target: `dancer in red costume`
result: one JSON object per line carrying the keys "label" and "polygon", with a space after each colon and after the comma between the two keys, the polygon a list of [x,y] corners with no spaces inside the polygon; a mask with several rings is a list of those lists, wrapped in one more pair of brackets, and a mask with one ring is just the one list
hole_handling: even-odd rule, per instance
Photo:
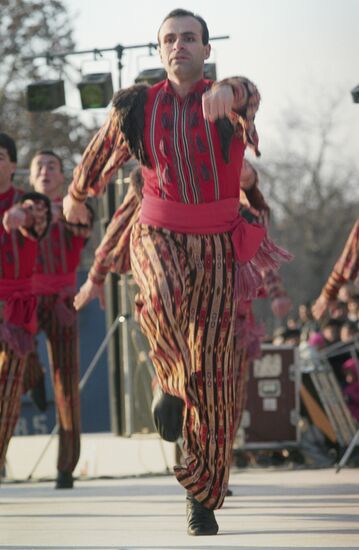
{"label": "dancer in red costume", "polygon": [[192,535],[214,535],[219,529],[213,511],[221,506],[227,490],[234,434],[235,408],[235,382],[233,378],[233,338],[238,301],[256,296],[261,277],[258,269],[288,259],[288,254],[269,240],[263,227],[247,224],[238,213],[241,165],[246,144],[251,144],[258,152],[254,118],[259,102],[258,90],[248,79],[237,77],[214,83],[203,79],[203,64],[210,54],[207,26],[201,17],[184,10],[174,10],[163,20],[159,32],[159,51],[168,76],[167,80],[150,87],[136,86],[118,93],[108,120],[87,148],[64,201],[64,212],[70,222],[82,221],[84,213],[82,202],[88,194],[100,194],[114,171],[133,155],[141,163],[144,180],[143,197],[139,221],[131,230],[131,269],[140,290],[136,300],[136,315],[142,331],[148,338],[152,358],[162,390],[183,399],[185,405],[183,431],[186,464],[175,467],[175,475],[187,492],[188,533]]}
{"label": "dancer in red costume", "polygon": [[[68,224],[62,215],[62,194],[65,178],[63,171],[62,159],[52,150],[42,150],[35,154],[30,165],[30,183],[36,191],[40,191],[50,199],[54,218],[48,233],[39,245],[33,279],[34,290],[39,297],[38,314],[38,326],[46,335],[48,342],[49,360],[59,427],[59,439],[56,489],[68,489],[73,487],[73,473],[80,455],[80,405],[79,382],[79,335],[77,313],[73,305],[73,299],[76,292],[76,274],[80,261],[80,255],[91,232],[93,221],[93,214],[90,208],[86,207],[86,221],[81,224]],[[43,383],[44,374],[37,350],[29,355],[24,382],[24,392]]]}
{"label": "dancer in red costume", "polygon": [[33,336],[36,331],[36,308],[37,302],[32,287],[32,275],[36,258],[37,243],[46,233],[51,217],[50,203],[46,197],[39,193],[24,194],[21,190],[14,187],[12,181],[16,170],[17,156],[16,146],[11,137],[4,133],[0,133],[0,334],[0,472],[4,466],[7,449],[15,428],[20,411],[23,379],[26,359],[33,346]]}

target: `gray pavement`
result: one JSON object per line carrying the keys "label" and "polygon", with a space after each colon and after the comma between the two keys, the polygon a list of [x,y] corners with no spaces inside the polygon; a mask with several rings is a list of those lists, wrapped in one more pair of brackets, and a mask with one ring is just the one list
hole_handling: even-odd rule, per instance
{"label": "gray pavement", "polygon": [[235,495],[227,498],[223,507],[216,515],[220,528],[219,535],[212,537],[190,537],[186,534],[184,493],[172,475],[109,479],[77,480],[73,490],[54,490],[54,482],[3,483],[0,488],[0,548],[9,550],[20,549],[65,549],[74,548],[83,550],[102,549],[174,550],[191,549],[266,549],[273,550],[298,549],[359,548],[359,469],[344,468],[338,475],[333,468],[322,470],[289,470],[248,469],[241,471],[233,470],[230,483]]}

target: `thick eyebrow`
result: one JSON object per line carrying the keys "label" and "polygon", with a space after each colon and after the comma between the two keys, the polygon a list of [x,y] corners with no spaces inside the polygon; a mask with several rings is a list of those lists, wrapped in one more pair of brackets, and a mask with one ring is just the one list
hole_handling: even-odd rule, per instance
{"label": "thick eyebrow", "polygon": [[[182,38],[188,38],[192,37],[195,38],[198,36],[197,33],[190,31],[186,31],[182,33],[181,32],[180,35]],[[165,39],[172,38],[176,36],[176,33],[168,33],[162,38]]]}
{"label": "thick eyebrow", "polygon": [[38,166],[42,166],[46,165],[48,166],[52,166],[56,165],[56,161],[54,160],[44,161],[38,160],[34,163]]}

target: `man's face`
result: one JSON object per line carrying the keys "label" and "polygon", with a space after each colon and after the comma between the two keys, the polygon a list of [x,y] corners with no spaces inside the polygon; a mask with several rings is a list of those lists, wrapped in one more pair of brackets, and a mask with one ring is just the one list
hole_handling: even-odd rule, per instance
{"label": "man's face", "polygon": [[51,199],[55,199],[60,195],[62,187],[65,181],[59,160],[54,156],[45,154],[41,154],[34,157],[31,163],[30,172],[30,182],[36,191],[44,194]]}
{"label": "man's face", "polygon": [[202,26],[196,19],[190,16],[170,18],[164,22],[159,32],[159,41],[160,45],[159,49],[160,57],[169,78],[173,78],[179,81],[192,81],[194,82],[203,77],[203,70],[204,60],[208,58],[210,54],[210,44],[204,45],[202,42]]}
{"label": "man's face", "polygon": [[16,163],[12,162],[10,159],[7,149],[0,147],[0,193],[6,192],[11,185],[12,180],[12,176],[16,170]]}

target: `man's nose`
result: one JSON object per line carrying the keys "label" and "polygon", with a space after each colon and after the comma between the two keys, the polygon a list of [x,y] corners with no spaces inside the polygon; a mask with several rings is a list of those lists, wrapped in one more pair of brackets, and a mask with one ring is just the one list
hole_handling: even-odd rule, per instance
{"label": "man's nose", "polygon": [[181,37],[177,37],[173,44],[173,45],[175,49],[179,49],[183,48],[184,42],[182,38]]}

